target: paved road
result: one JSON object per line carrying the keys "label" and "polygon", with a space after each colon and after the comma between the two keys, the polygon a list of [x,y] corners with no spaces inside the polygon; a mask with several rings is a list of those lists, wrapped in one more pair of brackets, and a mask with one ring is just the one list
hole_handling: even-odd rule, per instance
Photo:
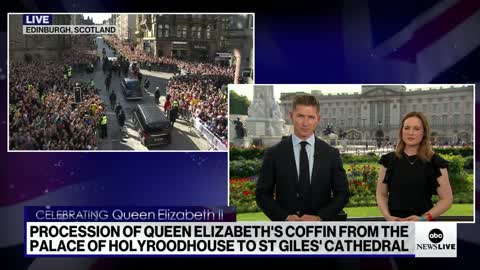
{"label": "paved road", "polygon": [[[78,80],[89,81],[93,78],[96,87],[102,89],[100,94],[105,103],[109,107],[107,112],[108,126],[108,138],[99,140],[98,144],[99,150],[209,150],[209,143],[201,136],[195,128],[189,126],[188,122],[178,119],[172,131],[172,143],[169,145],[155,146],[148,149],[140,143],[138,132],[133,128],[132,117],[132,111],[136,104],[154,104],[154,92],[156,87],[159,86],[163,97],[166,93],[166,88],[168,81],[172,74],[144,71],[144,78],[147,77],[150,81],[150,88],[145,91],[143,100],[133,101],[128,101],[124,99],[121,89],[121,78],[118,73],[113,73],[110,91],[115,91],[117,98],[117,102],[120,102],[126,114],[126,134],[122,134],[114,112],[110,106],[109,95],[111,93],[106,91],[104,82],[106,74],[102,72],[102,63],[100,62],[96,67],[93,73],[88,73],[74,70],[73,79]],[[97,37],[98,50],[101,54],[102,49],[106,48],[107,57],[114,57],[113,53],[103,41],[103,40]]]}

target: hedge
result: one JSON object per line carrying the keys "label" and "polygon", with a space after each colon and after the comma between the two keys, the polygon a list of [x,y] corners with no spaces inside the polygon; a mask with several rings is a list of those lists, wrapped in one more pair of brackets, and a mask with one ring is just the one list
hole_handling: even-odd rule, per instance
{"label": "hedge", "polygon": [[472,156],[473,156],[473,148],[469,147],[462,147],[460,148],[450,147],[448,148],[433,148],[433,151],[439,154],[452,155],[459,155],[463,157]]}
{"label": "hedge", "polygon": [[238,160],[230,161],[230,178],[243,178],[258,175],[262,165],[262,160],[258,159],[253,159],[255,160]]}
{"label": "hedge", "polygon": [[245,160],[262,159],[265,151],[265,148],[244,148],[230,147],[230,161],[239,160]]}
{"label": "hedge", "polygon": [[371,162],[376,163],[379,161],[380,157],[369,153],[370,154],[365,155],[361,155],[345,154],[341,154],[341,158],[343,163],[369,163]]}
{"label": "hedge", "polygon": [[473,170],[473,166],[475,161],[474,160],[473,156],[467,156],[465,159],[464,169],[467,170]]}

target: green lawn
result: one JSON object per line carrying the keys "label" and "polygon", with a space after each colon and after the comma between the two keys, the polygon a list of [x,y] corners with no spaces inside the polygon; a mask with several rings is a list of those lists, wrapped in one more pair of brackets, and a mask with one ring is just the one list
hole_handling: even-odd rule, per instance
{"label": "green lawn", "polygon": [[[358,207],[344,208],[349,217],[362,217],[381,216],[380,212],[376,206],[371,207]],[[452,207],[443,215],[452,216],[473,216],[473,204],[453,204]],[[254,213],[247,213],[237,214],[237,221],[268,221],[268,218],[261,212]]]}

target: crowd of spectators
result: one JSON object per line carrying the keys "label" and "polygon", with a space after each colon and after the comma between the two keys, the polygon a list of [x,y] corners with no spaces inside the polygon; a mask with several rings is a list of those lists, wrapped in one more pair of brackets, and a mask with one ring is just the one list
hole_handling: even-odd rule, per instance
{"label": "crowd of spectators", "polygon": [[96,64],[100,60],[100,56],[97,52],[96,47],[97,47],[94,36],[88,35],[73,35],[72,38],[72,48],[64,51],[61,58],[64,64],[68,64],[74,68],[84,68],[91,64]]}
{"label": "crowd of spectators", "polygon": [[156,65],[176,65],[180,69],[185,71],[186,73],[202,75],[210,75],[227,76],[233,79],[235,71],[234,67],[225,67],[217,65],[211,63],[191,62],[168,57],[161,57],[155,58],[147,54],[143,51],[134,49],[129,45],[123,44],[117,37],[109,37],[104,39],[107,45],[123,57],[127,58],[130,61],[135,61],[144,67],[149,65],[147,64]]}
{"label": "crowd of spectators", "polygon": [[70,49],[72,50],[68,50],[63,54],[62,58],[64,62],[64,63],[68,63],[70,65],[74,68],[84,68],[91,64],[95,64],[99,61],[99,57],[95,51],[82,49]]}
{"label": "crowd of spectators", "polygon": [[173,77],[169,82],[168,89],[168,93],[173,101],[178,101],[180,114],[183,118],[188,119],[192,116],[198,118],[205,126],[209,130],[225,143],[227,142],[228,134],[228,119],[227,96],[226,87],[222,87],[229,82],[232,78],[212,75],[183,75]]}
{"label": "crowd of spectators", "polygon": [[[63,53],[63,58],[59,61],[53,62],[31,63],[10,63],[9,98],[9,146],[11,150],[93,150],[97,149],[96,133],[100,118],[105,109],[99,94],[85,82],[77,82],[65,77],[65,66],[72,66],[77,67],[90,64],[98,57],[88,48],[77,46]],[[77,104],[74,99],[73,89],[74,85],[82,88],[83,100]]]}

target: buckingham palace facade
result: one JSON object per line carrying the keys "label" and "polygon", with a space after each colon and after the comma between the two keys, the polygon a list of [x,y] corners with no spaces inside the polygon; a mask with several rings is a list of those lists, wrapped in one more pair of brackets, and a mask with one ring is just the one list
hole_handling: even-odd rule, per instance
{"label": "buckingham palace facade", "polygon": [[[401,85],[362,85],[361,93],[325,94],[317,90],[312,90],[311,94],[317,97],[320,103],[321,122],[317,129],[316,135],[321,135],[323,130],[330,124],[337,133],[340,129],[345,132],[348,139],[359,140],[381,139],[385,141],[397,141],[401,118],[407,113],[413,111],[419,111],[425,114],[430,124],[432,141],[437,144],[453,144],[461,142],[471,143],[473,139],[473,116],[474,96],[473,85],[454,87],[434,87],[427,89],[408,89]],[[288,113],[291,109],[293,96],[305,93],[299,92],[296,93],[281,93],[280,104],[286,123],[292,125]]]}

